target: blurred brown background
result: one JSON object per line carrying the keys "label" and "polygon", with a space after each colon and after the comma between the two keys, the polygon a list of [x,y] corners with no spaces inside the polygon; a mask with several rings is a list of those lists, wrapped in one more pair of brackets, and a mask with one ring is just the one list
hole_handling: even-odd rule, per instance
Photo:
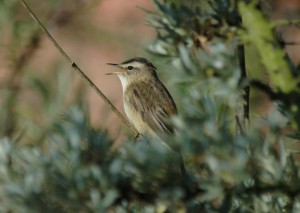
{"label": "blurred brown background", "polygon": [[[105,73],[113,71],[112,67],[106,65],[107,62],[118,63],[131,57],[140,56],[147,56],[145,49],[147,44],[155,38],[155,33],[154,29],[148,26],[145,19],[146,13],[138,7],[150,9],[153,8],[152,2],[148,0],[133,0],[124,2],[123,0],[103,0],[94,3],[93,8],[85,13],[76,14],[77,17],[68,16],[68,11],[62,10],[61,14],[57,14],[56,21],[57,26],[50,28],[50,31],[61,46],[77,64],[81,68],[85,71],[88,76],[103,92],[123,114],[122,91],[120,83],[116,76],[106,76]],[[101,127],[108,128],[115,133],[110,135],[119,135],[120,128],[120,122],[113,112],[110,111],[99,96],[91,89],[87,89],[87,97],[91,114],[91,120],[93,124],[98,125],[104,122]],[[35,56],[33,63],[37,66],[42,63],[44,67],[52,66],[53,62],[57,60],[64,60],[57,50],[53,46],[48,39],[44,36],[42,44]],[[66,72],[74,72],[67,63],[64,63]],[[83,79],[76,75],[75,81],[83,81]]]}
{"label": "blurred brown background", "polygon": [[[90,78],[111,100],[123,114],[121,85],[117,77],[103,75],[113,69],[105,64],[109,62],[117,63],[132,57],[139,56],[147,57],[146,46],[155,39],[156,34],[153,28],[147,26],[146,13],[138,7],[154,10],[152,1],[148,0],[132,0],[128,1],[120,0],[103,0],[97,1],[93,0],[79,1],[69,0],[57,5],[58,9],[56,13],[47,17],[43,12],[43,4],[33,0],[27,2],[46,25],[50,32],[61,46],[69,55],[86,73]],[[96,94],[92,89],[88,88],[86,95],[91,114],[91,120],[93,124],[98,125],[103,123],[102,127],[109,128],[113,135],[119,135],[122,128],[118,119],[106,106],[102,100]],[[41,44],[30,61],[30,66],[37,67],[43,66],[42,68],[45,72],[53,67],[54,62],[60,61],[66,72],[74,73],[74,71],[67,63],[46,37],[43,34]],[[284,18],[293,19],[300,18],[300,0],[278,0],[272,2],[269,7],[270,17],[274,20],[279,20]],[[283,39],[288,42],[300,42],[300,28],[295,27],[282,27],[278,30],[282,35]],[[300,61],[300,44],[288,45],[286,49],[294,62],[298,64]],[[0,64],[0,76],[5,76],[6,68]],[[86,83],[77,75],[75,75],[75,82]],[[21,9],[25,14],[25,8]],[[71,94],[75,96],[78,94]]]}
{"label": "blurred brown background", "polygon": [[[277,0],[275,4],[274,3],[274,8],[272,12],[272,19],[277,20],[286,19],[291,20],[300,19],[300,1],[298,0]],[[286,42],[297,42],[293,45],[288,45],[287,44],[286,49],[294,63],[299,65],[300,61],[300,25],[296,26],[281,27],[277,30],[281,33],[283,38]]]}
{"label": "blurred brown background", "polygon": [[[94,4],[93,9],[84,14],[80,14],[81,17],[71,17],[69,21],[74,21],[75,26],[69,23],[64,23],[59,27],[51,30],[55,37],[62,46],[95,83],[111,100],[123,114],[122,93],[120,82],[117,77],[103,75],[113,69],[105,64],[108,62],[116,63],[135,56],[146,56],[147,54],[144,50],[148,43],[154,40],[156,35],[154,29],[148,26],[146,20],[146,13],[137,7],[153,9],[152,1],[148,0],[133,0],[124,2],[123,0],[102,0]],[[106,125],[113,131],[119,132],[120,127],[118,118],[111,112],[93,90],[88,89],[87,96],[91,113],[91,117],[92,123],[98,125],[105,121]],[[300,17],[300,0],[279,0],[271,5],[271,18],[275,20],[279,20],[284,18],[293,19]],[[47,68],[47,63],[51,64],[55,60],[62,60],[62,57],[48,40],[44,38],[43,44],[35,58],[39,64],[42,59]],[[296,27],[281,27],[279,30],[284,40],[288,42],[300,42],[300,30]],[[300,60],[300,45],[289,45],[285,47],[294,62],[299,64]],[[261,111],[267,113],[269,107],[265,105],[261,107]],[[79,27],[84,27],[83,31],[76,26],[76,21],[80,23]],[[65,17],[66,21],[69,17]]]}

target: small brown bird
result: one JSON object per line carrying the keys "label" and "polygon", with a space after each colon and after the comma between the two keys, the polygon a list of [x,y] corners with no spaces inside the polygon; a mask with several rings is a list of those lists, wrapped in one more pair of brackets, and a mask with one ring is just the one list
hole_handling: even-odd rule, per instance
{"label": "small brown bird", "polygon": [[122,84],[124,108],[126,114],[129,120],[141,135],[148,135],[154,137],[161,137],[165,134],[172,134],[174,131],[172,127],[167,122],[168,118],[177,113],[176,106],[169,92],[157,76],[156,67],[145,58],[137,57],[125,61],[119,64],[108,63],[110,65],[118,67],[120,71],[107,74],[114,74],[118,76]]}
{"label": "small brown bird", "polygon": [[[121,82],[123,91],[123,95],[124,109],[127,116],[130,121],[137,130],[139,134],[162,139],[165,134],[173,134],[174,130],[172,126],[168,124],[167,119],[173,115],[177,114],[176,106],[172,97],[166,88],[157,76],[156,67],[145,58],[137,57],[125,61],[119,64],[108,63],[110,65],[118,67],[120,71],[107,74],[114,74],[118,76]],[[177,167],[174,169],[183,176],[185,173],[185,166],[181,154],[173,149],[162,140],[161,141],[178,157],[179,163],[179,168]]]}

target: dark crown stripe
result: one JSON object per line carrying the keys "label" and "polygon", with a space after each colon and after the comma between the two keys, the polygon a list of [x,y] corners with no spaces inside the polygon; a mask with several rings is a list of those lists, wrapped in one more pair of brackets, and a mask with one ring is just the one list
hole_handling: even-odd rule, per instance
{"label": "dark crown stripe", "polygon": [[126,64],[134,62],[139,62],[144,64],[148,66],[154,68],[152,69],[156,69],[156,67],[150,62],[146,59],[141,57],[135,57],[137,58],[133,58],[125,61],[120,64]]}

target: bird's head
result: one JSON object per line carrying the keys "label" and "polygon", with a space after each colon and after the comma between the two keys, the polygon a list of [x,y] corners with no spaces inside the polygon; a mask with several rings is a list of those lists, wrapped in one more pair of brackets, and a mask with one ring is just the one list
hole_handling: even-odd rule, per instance
{"label": "bird's head", "polygon": [[107,73],[109,75],[118,75],[119,78],[125,77],[126,78],[131,79],[135,78],[151,76],[156,75],[156,71],[155,73],[156,68],[153,64],[146,59],[141,57],[137,57],[125,61],[119,64],[109,63],[107,64],[109,65],[117,67],[119,70],[115,72]]}

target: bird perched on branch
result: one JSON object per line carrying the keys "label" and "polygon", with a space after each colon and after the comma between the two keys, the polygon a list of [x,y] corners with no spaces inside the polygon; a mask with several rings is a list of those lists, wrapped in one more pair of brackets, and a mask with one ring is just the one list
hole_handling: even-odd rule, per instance
{"label": "bird perched on branch", "polygon": [[157,76],[156,67],[145,58],[137,57],[125,61],[119,64],[114,64],[110,63],[108,64],[119,68],[119,71],[107,74],[113,74],[118,76],[121,82],[123,91],[123,95],[124,109],[127,116],[130,121],[137,130],[139,134],[162,139],[161,142],[177,156],[180,164],[178,170],[181,175],[185,174],[185,168],[181,155],[171,147],[163,141],[163,136],[167,134],[174,134],[174,129],[168,122],[168,118],[177,113],[176,106],[172,97],[166,88]]}
{"label": "bird perched on branch", "polygon": [[157,76],[155,66],[145,58],[137,57],[125,61],[119,64],[107,63],[120,69],[119,71],[107,74],[114,74],[118,76],[122,84],[124,108],[126,114],[129,120],[141,135],[148,135],[154,137],[161,137],[165,134],[170,134],[174,133],[172,126],[168,124],[167,119],[177,113],[176,106],[169,92]]}

